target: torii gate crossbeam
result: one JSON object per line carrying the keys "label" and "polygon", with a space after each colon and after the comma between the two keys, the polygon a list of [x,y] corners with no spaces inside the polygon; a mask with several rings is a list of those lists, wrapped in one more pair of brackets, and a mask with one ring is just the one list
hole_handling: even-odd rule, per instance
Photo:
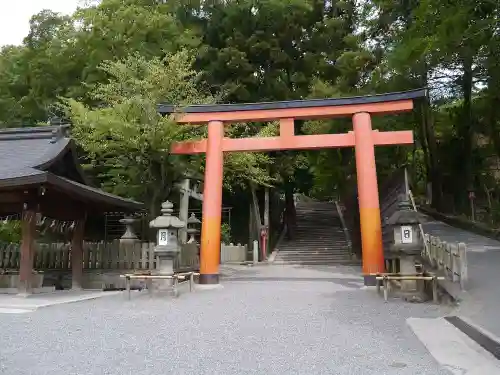
{"label": "torii gate crossbeam", "polygon": [[[206,153],[206,160],[203,197],[200,269],[200,284],[219,284],[220,234],[222,198],[223,161],[223,152],[250,152],[301,149],[318,149],[344,147],[355,147],[362,247],[363,274],[367,285],[373,285],[374,280],[373,273],[384,271],[384,260],[380,211],[374,145],[401,145],[413,143],[413,131],[395,131],[381,132],[372,129],[371,115],[405,112],[413,109],[413,100],[427,96],[425,88],[411,91],[349,98],[242,104],[206,105],[189,106],[177,114],[177,122],[185,124],[208,124],[208,138],[203,140],[182,142],[172,145],[171,153],[176,154],[187,154]],[[344,134],[294,135],[294,119],[322,119],[351,115],[353,122],[353,131]],[[271,121],[280,121],[280,136],[270,137],[234,139],[224,137],[224,124],[240,122]],[[175,108],[167,105],[159,105],[159,112],[165,114],[176,113]]]}

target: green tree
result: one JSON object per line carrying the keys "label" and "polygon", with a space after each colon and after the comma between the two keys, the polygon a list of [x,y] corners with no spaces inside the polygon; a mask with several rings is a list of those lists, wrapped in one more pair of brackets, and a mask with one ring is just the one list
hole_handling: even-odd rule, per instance
{"label": "green tree", "polygon": [[[162,59],[157,58],[147,59],[137,54],[132,55],[118,62],[105,62],[100,67],[110,78],[109,83],[98,84],[92,93],[94,101],[102,103],[101,107],[93,108],[71,98],[64,100],[64,107],[73,124],[72,134],[88,155],[90,167],[99,173],[98,177],[105,188],[110,191],[146,202],[152,214],[156,213],[160,203],[167,198],[175,182],[179,180],[188,168],[200,168],[201,157],[190,157],[190,167],[184,158],[170,154],[171,142],[200,138],[206,134],[206,127],[183,126],[176,123],[174,115],[165,117],[157,113],[157,104],[161,102],[175,104],[181,110],[183,106],[195,103],[213,103],[215,98],[203,91],[199,84],[199,73],[192,69],[193,58],[188,51],[184,50],[174,54],[168,54]],[[268,160],[257,154],[241,153],[227,159],[226,178],[233,181],[266,181],[266,167],[259,167],[259,163],[264,163]]]}
{"label": "green tree", "polygon": [[88,155],[91,166],[101,172],[99,177],[105,188],[118,194],[130,196],[147,203],[152,214],[156,213],[160,203],[167,198],[174,183],[184,171],[186,165],[168,153],[172,141],[187,139],[201,134],[198,128],[178,125],[171,116],[163,117],[157,111],[157,104],[161,102],[172,103],[180,106],[196,102],[212,102],[213,98],[199,90],[197,73],[191,69],[191,58],[186,50],[176,54],[169,54],[162,60],[155,58],[149,60],[137,54],[128,57],[121,61],[103,63],[100,67],[110,78],[108,83],[98,84],[92,93],[92,99],[103,104],[100,108],[93,108],[73,99],[66,99],[66,110],[73,124],[72,134]]}

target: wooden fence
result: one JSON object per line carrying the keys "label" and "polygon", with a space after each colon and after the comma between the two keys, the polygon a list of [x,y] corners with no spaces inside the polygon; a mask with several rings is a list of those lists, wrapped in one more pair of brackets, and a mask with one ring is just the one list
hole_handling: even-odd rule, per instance
{"label": "wooden fence", "polygon": [[[156,260],[154,254],[154,243],[148,243],[122,244],[118,240],[110,242],[103,242],[93,243],[85,242],[83,246],[83,270],[115,270],[119,269],[138,270],[147,270],[156,268]],[[71,270],[71,252],[69,243],[37,243],[35,248],[34,265],[35,270]],[[0,243],[0,269],[18,269],[20,261],[20,244],[10,244]],[[178,269],[195,268],[199,267],[198,247],[194,244],[186,244],[181,247],[181,251],[174,263],[174,268]]]}
{"label": "wooden fence", "polygon": [[[84,242],[83,249],[83,270],[148,270],[156,268],[156,260],[154,254],[154,243],[146,243],[124,244],[117,240],[110,242],[102,242],[94,243]],[[34,269],[39,270],[71,270],[71,251],[69,243],[37,243],[35,248]],[[199,265],[198,244],[184,244],[174,263],[174,270],[197,269]],[[20,261],[20,248],[19,244],[0,243],[0,269],[18,269]],[[221,244],[221,263],[246,261],[247,247],[242,245]]]}
{"label": "wooden fence", "polygon": [[442,241],[437,237],[426,234],[425,239],[427,246],[424,252],[424,256],[430,264],[433,267],[443,272],[445,276],[448,280],[460,284],[461,289],[465,289],[468,278],[467,263],[467,252],[465,243],[449,243]]}

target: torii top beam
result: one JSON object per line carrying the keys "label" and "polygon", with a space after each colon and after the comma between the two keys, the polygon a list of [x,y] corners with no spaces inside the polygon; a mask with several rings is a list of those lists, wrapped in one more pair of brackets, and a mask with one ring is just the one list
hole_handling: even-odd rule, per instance
{"label": "torii top beam", "polygon": [[173,105],[159,104],[158,111],[162,114],[170,114],[178,112],[177,122],[181,123],[202,124],[211,121],[221,121],[225,123],[243,122],[272,121],[285,118],[302,119],[319,119],[350,115],[355,113],[366,112],[373,114],[395,113],[412,110],[413,106],[413,100],[425,97],[427,92],[426,88],[408,91],[375,95],[339,98],[303,100],[234,104],[206,105],[193,105],[183,108],[176,109]]}
{"label": "torii top beam", "polygon": [[[318,119],[352,115],[356,113],[365,112],[372,114],[396,113],[410,111],[413,107],[413,100],[427,96],[425,88],[410,91],[376,95],[345,98],[324,99],[244,104],[198,105],[189,106],[178,112],[177,122],[187,124],[200,124],[212,121],[220,121],[224,123],[230,123],[246,121],[280,121],[280,137],[260,137],[236,139],[222,138],[222,148],[224,152],[247,151],[266,151],[300,149],[304,150],[334,147],[352,147],[355,143],[355,138],[353,132],[341,134],[294,135],[293,119]],[[373,144],[380,145],[413,144],[413,133],[409,131],[398,131],[382,132],[372,130]],[[173,144],[171,152],[175,154],[193,154],[206,152],[207,140],[181,142]],[[161,104],[158,111],[163,114],[175,113],[173,106]]]}

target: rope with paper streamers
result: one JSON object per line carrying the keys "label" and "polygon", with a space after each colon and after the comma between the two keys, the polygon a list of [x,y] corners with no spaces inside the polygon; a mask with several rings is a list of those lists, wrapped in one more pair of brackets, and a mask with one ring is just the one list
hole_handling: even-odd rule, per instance
{"label": "rope with paper streamers", "polygon": [[26,212],[21,215],[21,214],[8,215],[4,217],[0,217],[0,221],[3,225],[7,225],[10,221],[20,221],[23,217],[22,215],[30,222],[36,219],[36,225],[41,235],[48,233],[61,234],[63,235],[71,233],[74,230],[76,223],[75,221],[62,221],[50,218],[51,217],[44,216],[39,213]]}

